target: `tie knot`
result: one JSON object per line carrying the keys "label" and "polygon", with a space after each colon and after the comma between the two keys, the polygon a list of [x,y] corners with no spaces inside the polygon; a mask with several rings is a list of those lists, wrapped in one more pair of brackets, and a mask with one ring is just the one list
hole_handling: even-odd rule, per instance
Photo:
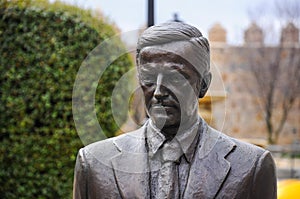
{"label": "tie knot", "polygon": [[167,142],[163,145],[162,150],[162,158],[163,162],[169,162],[167,161],[174,162],[179,162],[179,160],[183,153],[181,149],[180,144],[175,140],[170,141],[172,142]]}

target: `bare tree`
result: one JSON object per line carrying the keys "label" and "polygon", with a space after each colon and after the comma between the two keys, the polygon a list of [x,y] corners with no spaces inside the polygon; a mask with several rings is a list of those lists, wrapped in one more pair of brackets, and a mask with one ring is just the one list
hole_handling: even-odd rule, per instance
{"label": "bare tree", "polygon": [[[285,1],[276,1],[272,12],[277,20],[282,24],[281,28],[287,27],[288,33],[282,33],[279,44],[267,46],[263,44],[259,45],[253,45],[249,44],[247,55],[249,59],[249,68],[255,81],[253,89],[256,90],[259,97],[264,114],[264,119],[268,135],[268,141],[271,145],[277,143],[279,135],[281,133],[286,122],[290,111],[298,99],[299,102],[300,86],[300,58],[299,37],[299,33],[296,28],[300,18],[300,2],[295,0],[289,0]],[[265,36],[271,36],[270,25],[261,24],[259,20],[260,17],[254,16],[255,12],[252,11],[251,14],[256,23],[261,25]]]}

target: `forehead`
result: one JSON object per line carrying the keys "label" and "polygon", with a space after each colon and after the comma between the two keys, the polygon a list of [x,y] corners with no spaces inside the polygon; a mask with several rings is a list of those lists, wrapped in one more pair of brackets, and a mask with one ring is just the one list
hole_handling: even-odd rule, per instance
{"label": "forehead", "polygon": [[139,68],[151,68],[155,69],[161,67],[162,67],[169,70],[174,69],[185,70],[183,71],[189,70],[195,72],[197,72],[196,71],[192,65],[182,56],[184,56],[183,52],[177,54],[177,53],[170,52],[163,49],[158,46],[153,46],[149,47],[146,47],[142,49],[139,55],[139,62],[138,64]]}
{"label": "forehead", "polygon": [[180,42],[174,42],[158,45],[150,46],[143,48],[140,52],[139,57],[140,61],[145,62],[159,62],[166,61],[170,62],[187,63],[185,64],[190,63],[186,60],[189,60],[191,55],[193,55],[193,52],[191,46],[187,42],[183,42],[179,41]]}
{"label": "forehead", "polygon": [[170,52],[163,51],[159,49],[155,48],[147,47],[147,48],[142,50],[140,54],[140,62],[141,64],[150,63],[155,63],[168,62],[182,64],[187,63],[189,63],[180,56]]}

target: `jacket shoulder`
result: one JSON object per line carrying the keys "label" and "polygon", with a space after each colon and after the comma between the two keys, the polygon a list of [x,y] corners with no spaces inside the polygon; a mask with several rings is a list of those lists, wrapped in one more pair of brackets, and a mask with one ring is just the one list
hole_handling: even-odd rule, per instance
{"label": "jacket shoulder", "polygon": [[127,146],[127,147],[131,147],[134,148],[134,147],[133,143],[140,139],[142,137],[143,133],[143,127],[139,129],[131,132],[130,132],[111,138],[110,138],[93,143],[90,144],[80,149],[79,154],[82,154],[87,159],[95,159],[107,160],[118,154],[123,149]]}
{"label": "jacket shoulder", "polygon": [[216,134],[218,134],[221,139],[226,142],[230,142],[234,144],[235,146],[233,152],[237,152],[242,155],[248,154],[249,155],[259,155],[259,156],[263,154],[264,152],[268,152],[268,151],[262,148],[252,144],[245,142],[229,136],[212,128],[210,128],[211,132],[213,132]]}
{"label": "jacket shoulder", "polygon": [[240,163],[233,166],[233,171],[234,169],[242,175],[245,171],[249,171],[251,182],[251,194],[250,198],[257,199],[261,198],[270,199],[275,199],[277,194],[276,191],[277,187],[276,184],[277,180],[276,177],[275,164],[271,154],[269,151],[257,146],[240,141],[232,138],[237,145],[236,150],[237,158],[241,159]]}
{"label": "jacket shoulder", "polygon": [[256,156],[259,157],[263,155],[264,153],[268,153],[270,152],[262,148],[257,146],[240,140],[233,138],[230,139],[235,143],[236,147],[235,151],[242,155],[245,154],[247,154],[247,156],[252,157]]}
{"label": "jacket shoulder", "polygon": [[210,137],[216,137],[213,139],[215,139],[228,144],[234,146],[234,149],[231,151],[234,153],[240,154],[240,155],[245,157],[248,156],[261,156],[264,152],[268,152],[268,151],[260,147],[254,145],[237,139],[229,136],[217,130],[210,127],[209,128],[209,134],[210,134],[214,135]]}
{"label": "jacket shoulder", "polygon": [[[271,199],[276,199],[276,178],[275,165],[272,157],[270,152],[262,148],[239,140],[223,134],[221,135],[225,140],[233,142],[235,146],[233,150],[225,158],[230,164],[231,168],[226,181],[225,182],[222,189],[219,194],[223,199],[226,195],[231,198],[249,198],[258,199],[262,198]],[[229,195],[235,193],[235,195]],[[233,190],[235,191],[228,191]]]}
{"label": "jacket shoulder", "polygon": [[232,167],[238,167],[236,168],[242,171],[243,169],[247,170],[251,168],[255,168],[258,163],[259,163],[260,159],[264,159],[267,156],[271,156],[269,151],[266,150],[262,148],[246,142],[231,137],[219,132],[220,137],[223,141],[228,142],[234,143],[234,147],[230,154],[225,158],[230,161],[232,165]]}

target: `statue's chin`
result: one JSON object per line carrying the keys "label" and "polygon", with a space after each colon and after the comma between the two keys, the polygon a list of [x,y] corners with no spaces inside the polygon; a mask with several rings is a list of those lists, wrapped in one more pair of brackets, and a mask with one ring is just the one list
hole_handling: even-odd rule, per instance
{"label": "statue's chin", "polygon": [[155,116],[150,118],[152,119],[154,125],[159,129],[162,129],[166,124],[167,119],[168,119],[166,115],[155,115]]}

